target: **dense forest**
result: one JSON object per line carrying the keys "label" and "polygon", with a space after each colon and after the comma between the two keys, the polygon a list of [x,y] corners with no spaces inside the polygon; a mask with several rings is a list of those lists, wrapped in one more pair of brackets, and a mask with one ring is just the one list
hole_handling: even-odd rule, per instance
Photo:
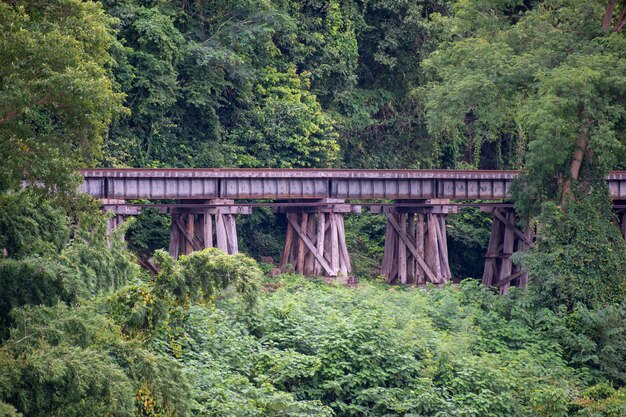
{"label": "dense forest", "polygon": [[[621,417],[626,415],[626,248],[604,178],[610,170],[626,168],[626,1],[611,0],[0,0],[0,385],[0,416],[171,416],[542,416]],[[288,272],[270,277],[271,264],[260,261],[278,255],[284,240],[285,220],[261,208],[238,222],[242,253],[229,256],[213,248],[172,259],[166,251],[170,218],[148,209],[109,235],[99,202],[77,192],[79,167],[271,167],[520,169],[512,194],[517,212],[538,230],[534,248],[513,258],[529,272],[529,288],[501,295],[479,283],[491,220],[474,208],[450,216],[447,229],[455,283],[441,288],[385,285],[378,277],[386,223],[377,215],[347,217],[346,232],[359,283],[348,285]],[[154,274],[139,265],[149,257],[159,269]]]}

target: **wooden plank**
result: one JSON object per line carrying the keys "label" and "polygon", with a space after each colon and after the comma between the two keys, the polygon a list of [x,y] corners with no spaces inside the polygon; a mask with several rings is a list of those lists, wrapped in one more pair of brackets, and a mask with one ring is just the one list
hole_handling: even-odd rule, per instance
{"label": "wooden plank", "polygon": [[[318,215],[317,233],[316,240],[317,238],[317,243],[316,247],[319,253],[323,256],[324,252],[325,235],[326,227],[326,214],[321,212]],[[314,271],[314,275],[319,275],[321,272],[321,265],[319,261],[315,258]]]}
{"label": "wooden plank", "polygon": [[228,253],[227,233],[226,230],[224,215],[219,212],[216,216],[216,234],[217,248],[221,250],[226,253]]}
{"label": "wooden plank", "polygon": [[349,272],[351,272],[351,263],[346,241],[345,236],[345,231],[344,218],[343,213],[339,215],[335,214],[337,224],[338,238],[340,258],[340,267],[343,274],[347,277]]}
{"label": "wooden plank", "polygon": [[524,273],[524,271],[519,271],[515,273],[506,277],[494,284],[494,286],[502,289],[502,287],[506,286],[510,286],[511,281],[515,280],[517,278],[521,277]]}
{"label": "wooden plank", "polygon": [[416,245],[417,255],[415,259],[418,263],[416,270],[416,280],[419,285],[425,284],[425,274],[423,269],[419,264],[417,258],[424,259],[424,216],[422,213],[416,213],[416,235],[415,241]]}
{"label": "wooden plank", "polygon": [[406,245],[405,240],[409,240],[406,234],[406,214],[404,213],[397,214],[399,226],[399,230],[398,232],[400,236],[403,236],[407,239],[400,239],[398,243],[398,271],[399,279],[401,284],[406,284],[407,280],[407,249]]}
{"label": "wooden plank", "polygon": [[[293,239],[294,235],[294,231],[293,227],[290,222],[288,222],[284,248],[283,252],[279,266],[283,268],[289,263]],[[287,213],[287,218],[289,215]]]}
{"label": "wooden plank", "polygon": [[387,213],[386,215],[389,221],[397,233],[398,237],[403,240],[407,248],[411,251],[429,279],[433,282],[438,283],[437,278],[433,272],[423,259],[419,257],[417,251],[410,241],[409,242],[405,234],[403,237],[399,232],[400,231],[400,227],[391,214]]}
{"label": "wooden plank", "polygon": [[333,276],[333,270],[326,260],[319,253],[316,248],[310,240],[302,231],[297,223],[298,222],[288,215],[288,219],[294,230],[320,263],[328,275],[329,276]]}
{"label": "wooden plank", "polygon": [[339,269],[339,249],[337,232],[337,224],[334,213],[329,213],[330,225],[330,231],[331,267],[334,272],[334,276],[336,276]]}
{"label": "wooden plank", "polygon": [[[296,272],[301,275],[304,273],[304,267],[306,251],[306,245],[301,237],[298,243],[298,250],[297,259]],[[308,229],[308,213],[301,213],[300,215],[301,223],[300,227],[304,234]]]}

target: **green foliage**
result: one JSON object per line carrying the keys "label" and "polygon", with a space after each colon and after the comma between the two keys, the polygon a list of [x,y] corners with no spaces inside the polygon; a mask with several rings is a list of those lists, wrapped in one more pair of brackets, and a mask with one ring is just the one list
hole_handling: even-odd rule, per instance
{"label": "green foliage", "polygon": [[0,195],[0,247],[7,253],[3,256],[18,258],[30,255],[40,255],[57,252],[62,249],[69,237],[69,232],[66,222],[66,213],[62,208],[48,202],[33,191],[28,190],[20,193]]}
{"label": "green foliage", "polygon": [[[465,160],[473,166],[496,168],[507,166],[520,166],[525,159],[528,173],[524,190],[516,196],[525,200],[518,203],[527,210],[537,209],[536,202],[558,197],[565,179],[569,177],[574,152],[581,135],[588,137],[589,143],[583,147],[593,152],[593,158],[584,157],[585,162],[607,168],[615,163],[614,155],[624,144],[624,64],[624,37],[619,34],[604,34],[599,31],[606,1],[579,2],[566,0],[524,3],[519,1],[475,1],[456,2],[453,17],[439,17],[439,22],[445,27],[448,38],[424,63],[433,80],[423,88],[429,132],[438,137],[442,150]],[[489,148],[495,144],[496,154]]]}
{"label": "green foliage", "polygon": [[57,189],[74,184],[76,164],[92,161],[98,152],[102,137],[113,115],[121,112],[123,95],[116,91],[107,69],[111,61],[109,49],[117,42],[110,27],[114,20],[104,13],[99,3],[74,0],[56,0],[48,2],[17,1],[0,3],[0,59],[3,63],[0,74],[0,154],[5,163],[0,174],[0,192],[21,187],[21,179],[41,181],[42,185]]}
{"label": "green foliage", "polygon": [[154,209],[146,208],[140,215],[136,217],[136,221],[129,226],[126,235],[129,247],[134,251],[142,256],[146,256],[151,255],[156,249],[166,249],[168,245],[171,221],[171,217],[169,216],[157,213]]}
{"label": "green foliage", "polygon": [[69,204],[75,206],[76,211],[42,198],[30,191],[0,197],[4,208],[0,217],[0,239],[9,257],[0,258],[0,335],[3,339],[11,323],[10,314],[12,308],[30,304],[51,306],[58,302],[75,303],[81,298],[87,298],[100,293],[117,289],[138,276],[139,270],[132,255],[126,250],[126,246],[118,237],[126,231],[124,225],[108,241],[105,235],[106,221],[93,202],[86,202],[79,199]]}
{"label": "green foliage", "polygon": [[600,192],[583,199],[571,202],[566,212],[561,211],[553,204],[546,204],[539,220],[540,229],[538,246],[522,259],[531,276],[531,288],[542,301],[544,305],[554,308],[562,305],[571,310],[579,302],[591,308],[622,301],[626,296],[626,248],[617,228],[611,223],[613,216],[607,196]]}
{"label": "green foliage", "polygon": [[255,303],[262,275],[257,263],[252,259],[242,254],[228,255],[218,249],[212,248],[181,256],[175,264],[165,251],[159,251],[154,255],[161,270],[155,280],[155,291],[159,294],[165,294],[172,295],[179,304],[196,301],[211,301],[219,292],[231,287],[242,296],[249,308]]}
{"label": "green foliage", "polygon": [[[238,161],[239,165],[248,167],[265,166],[286,168],[295,167],[327,167],[334,161],[338,148],[331,119],[324,113],[313,95],[309,93],[306,78],[297,74],[294,67],[284,72],[280,72],[270,67],[266,67],[255,90],[256,101],[251,104],[252,108],[243,120],[243,126],[233,129],[232,136],[239,139],[244,153]],[[255,150],[247,153],[246,149]]]}
{"label": "green foliage", "polygon": [[[387,286],[367,285],[351,288],[316,283],[296,276],[283,276],[274,281],[273,290],[260,295],[257,310],[250,316],[236,298],[225,298],[210,306],[191,305],[181,324],[187,336],[181,340],[180,359],[194,388],[194,412],[201,415],[271,416],[334,415],[439,415],[522,416],[589,415],[610,416],[625,405],[620,393],[604,382],[586,389],[587,369],[575,370],[567,365],[567,351],[561,348],[568,328],[572,335],[579,329],[568,327],[568,317],[537,306],[530,295],[513,291],[512,297],[500,297],[472,281],[465,282],[460,289],[449,287],[439,290],[400,290]],[[167,351],[168,336],[163,333],[157,346]],[[607,339],[620,344],[624,335],[612,334]],[[600,374],[595,374],[596,381],[604,381]]]}
{"label": "green foliage", "polygon": [[7,402],[25,415],[34,416],[62,415],[67,416],[102,415],[121,416],[144,415],[134,414],[136,391],[145,384],[150,387],[156,401],[168,410],[168,416],[187,416],[187,390],[181,374],[172,360],[164,356],[156,356],[135,343],[122,340],[115,324],[88,306],[69,308],[63,304],[58,304],[53,307],[30,307],[14,310],[15,326],[12,330],[11,338],[0,347],[0,400]]}

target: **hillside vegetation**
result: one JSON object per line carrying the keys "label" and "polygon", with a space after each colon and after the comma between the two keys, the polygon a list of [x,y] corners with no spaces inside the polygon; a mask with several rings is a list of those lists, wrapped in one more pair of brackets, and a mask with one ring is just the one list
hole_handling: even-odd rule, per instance
{"label": "hillside vegetation", "polygon": [[[621,417],[626,415],[626,249],[604,178],[610,169],[626,169],[626,3],[618,0],[101,0],[0,0],[0,416],[46,417],[123,416],[152,417],[213,416],[538,416]],[[109,234],[98,201],[76,193],[78,167],[286,167],[521,169],[512,194],[519,216],[539,230],[534,249],[513,256],[530,274],[529,288],[502,296],[479,284],[491,219],[471,208],[449,218],[448,233],[453,274],[461,282],[440,288],[388,286],[378,278],[385,223],[376,215],[348,216],[345,231],[360,283],[349,286],[290,274],[268,277],[271,266],[254,260],[280,253],[285,221],[264,208],[238,222],[242,254],[228,256],[214,248],[173,259],[166,252],[170,218],[149,210]],[[151,257],[159,270],[153,275],[138,265]]]}

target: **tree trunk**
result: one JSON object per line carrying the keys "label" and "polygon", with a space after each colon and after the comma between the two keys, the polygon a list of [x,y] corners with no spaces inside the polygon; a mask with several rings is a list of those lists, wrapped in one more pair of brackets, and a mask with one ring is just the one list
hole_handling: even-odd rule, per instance
{"label": "tree trunk", "polygon": [[622,10],[617,20],[616,25],[614,31],[620,33],[626,23],[626,0],[622,1]]}
{"label": "tree trunk", "polygon": [[[566,209],[567,201],[571,196],[571,187],[572,181],[577,181],[579,177],[580,171],[585,154],[587,150],[589,139],[589,133],[588,131],[589,121],[585,121],[581,126],[574,155],[570,165],[570,175],[567,179],[564,184],[561,204],[563,209]],[[584,106],[581,105],[579,112],[579,116],[581,120],[584,118],[585,112]]]}
{"label": "tree trunk", "polygon": [[605,11],[601,27],[601,31],[606,33],[606,32],[610,31],[612,18],[615,6],[616,0],[609,0],[609,1],[605,9]]}

